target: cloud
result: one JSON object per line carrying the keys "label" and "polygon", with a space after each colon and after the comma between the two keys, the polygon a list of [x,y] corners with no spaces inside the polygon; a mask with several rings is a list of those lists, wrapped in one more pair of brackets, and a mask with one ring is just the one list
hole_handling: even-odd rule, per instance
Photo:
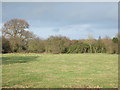
{"label": "cloud", "polygon": [[41,37],[46,38],[52,35],[61,35],[69,37],[71,39],[76,39],[87,38],[88,35],[92,35],[96,38],[100,36],[104,37],[106,35],[110,35],[108,36],[112,37],[117,33],[118,21],[118,3],[112,2],[105,2],[101,3],[95,2],[97,3],[91,2],[85,2],[87,3],[79,2],[72,3],[66,2],[59,2],[61,3],[55,2],[33,2],[22,2],[3,2],[3,22],[5,22],[13,18],[21,18],[27,20],[30,25],[31,31],[32,31],[36,34]]}
{"label": "cloud", "polygon": [[44,21],[57,22],[70,23],[74,24],[72,23],[89,22],[97,22],[109,20],[109,21],[116,20],[117,14],[117,3],[104,3],[106,2],[100,3],[81,3],[83,2],[77,3],[79,2],[72,3],[66,2],[68,3],[63,2],[65,3],[60,2],[62,3],[44,3],[39,2],[33,3],[28,2],[18,3],[9,3],[3,2],[3,9],[4,17],[7,18],[17,17],[21,18],[32,19],[38,19]]}
{"label": "cloud", "polygon": [[52,30],[57,33],[58,32],[60,31],[59,28],[56,28]]}
{"label": "cloud", "polygon": [[[59,26],[56,30],[54,27],[35,28],[31,28],[32,31],[36,32],[37,35],[45,39],[49,37],[49,36],[53,36],[60,35],[65,36],[71,39],[81,39],[88,38],[89,35],[91,35],[95,38],[98,39],[99,36],[103,37],[107,36],[111,36],[112,37],[116,35],[117,33],[117,29],[109,29],[109,28],[107,29],[95,28],[94,25],[90,24],[81,24],[83,25],[79,24],[74,24],[76,25],[71,25],[60,27]],[[108,33],[109,31],[109,35]]]}

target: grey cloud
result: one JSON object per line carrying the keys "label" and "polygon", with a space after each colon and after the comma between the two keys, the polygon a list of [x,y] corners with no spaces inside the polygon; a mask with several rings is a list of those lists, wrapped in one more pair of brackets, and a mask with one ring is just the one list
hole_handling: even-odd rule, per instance
{"label": "grey cloud", "polygon": [[59,28],[56,28],[52,30],[57,33],[58,32],[61,30]]}
{"label": "grey cloud", "polygon": [[[72,23],[89,22],[96,22],[108,20],[116,20],[117,10],[117,3],[93,3],[95,2],[91,3],[73,3],[41,3],[40,2],[34,3],[27,3],[23,2],[25,3],[3,3],[3,11],[5,18],[14,17],[18,17],[30,19],[39,19],[44,21],[45,20],[52,22],[57,22],[70,23],[74,24]],[[5,16],[7,15],[9,15],[9,17]]]}
{"label": "grey cloud", "polygon": [[[39,30],[40,34],[40,35],[44,35],[46,37],[50,35],[60,34],[68,36],[68,37],[73,38],[86,37],[87,34],[92,33],[96,36],[96,37],[100,35],[104,36],[106,34],[110,33],[109,35],[113,36],[114,32],[117,28],[118,18],[117,19],[118,11],[118,5],[117,1],[116,3],[111,2],[105,3],[106,2],[101,3],[95,2],[97,3],[92,2],[88,3],[81,3],[83,2],[77,3],[64,3],[56,3],[52,2],[48,3],[36,2],[37,3],[29,2],[18,3],[12,2],[3,2],[3,20],[4,22],[12,18],[20,18],[24,19],[28,21],[31,27],[34,27],[38,29],[34,30],[33,28],[33,32],[38,33]],[[90,27],[87,27],[83,25],[86,24],[90,25]],[[45,33],[48,32],[50,33]],[[116,34],[116,31],[115,32]]]}

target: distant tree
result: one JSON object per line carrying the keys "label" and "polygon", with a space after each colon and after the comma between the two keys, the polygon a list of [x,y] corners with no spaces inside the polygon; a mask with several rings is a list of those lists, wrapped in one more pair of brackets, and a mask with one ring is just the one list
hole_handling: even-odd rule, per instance
{"label": "distant tree", "polygon": [[2,28],[2,33],[4,37],[9,39],[12,51],[15,52],[23,50],[26,50],[27,48],[28,40],[34,37],[34,34],[31,32],[26,30],[29,28],[29,24],[24,20],[20,19],[11,19],[11,20],[5,23]]}
{"label": "distant tree", "polygon": [[31,52],[36,52],[41,53],[45,51],[44,41],[39,38],[36,38],[29,40],[28,45],[28,51]]}
{"label": "distant tree", "polygon": [[11,19],[11,20],[5,23],[2,28],[2,37],[0,37],[0,42],[1,40],[2,44],[0,44],[1,48],[2,46],[2,51],[0,48],[0,52],[4,53],[13,52],[22,52],[27,51],[32,52],[36,52],[43,53],[41,52],[56,53],[56,54],[63,53],[112,53],[112,54],[116,53],[120,53],[120,34],[119,34],[115,37],[112,39],[107,36],[105,37],[107,38],[102,38],[99,36],[98,40],[94,39],[93,36],[89,35],[88,38],[89,39],[77,40],[70,40],[70,39],[63,36],[52,36],[45,40],[42,40],[34,35],[32,32],[28,31],[29,27],[29,23],[24,20],[20,19]]}
{"label": "distant tree", "polygon": [[118,37],[113,37],[112,42],[113,40],[113,45],[114,53],[118,53],[119,49],[118,51],[119,48],[119,44],[118,46],[119,43],[119,41]]}
{"label": "distant tree", "polygon": [[85,45],[85,44],[78,40],[71,40],[71,43],[69,47],[68,48],[67,54],[68,53],[84,53],[85,51],[85,47],[84,49]]}
{"label": "distant tree", "polygon": [[67,49],[69,45],[69,39],[65,37],[61,36],[52,36],[48,38],[45,42],[45,48],[46,52],[54,53],[58,54],[56,53],[63,53],[67,52]]}
{"label": "distant tree", "polygon": [[107,38],[103,38],[102,41],[103,45],[104,44],[106,51],[106,53],[108,53],[112,54],[116,52],[114,49],[114,44],[112,40],[113,39]]}
{"label": "distant tree", "polygon": [[102,41],[101,35],[100,37],[99,35],[99,39],[98,39],[96,44],[97,48],[97,52],[100,53],[105,53],[106,52],[104,43]]}
{"label": "distant tree", "polygon": [[25,31],[26,33],[25,29],[29,28],[29,24],[24,20],[20,19],[11,19],[10,21],[6,22],[2,28],[2,34],[6,37],[14,37],[15,39],[16,36],[23,37],[25,36]]}
{"label": "distant tree", "polygon": [[[84,42],[86,47],[87,47],[87,51],[90,53],[94,52],[93,51],[93,44],[97,41],[95,39],[89,38],[91,39],[87,39],[82,42]],[[88,47],[89,45],[89,49]]]}
{"label": "distant tree", "polygon": [[7,53],[11,52],[10,44],[8,40],[3,36],[1,37],[0,38],[0,42],[2,39],[2,53]]}
{"label": "distant tree", "polygon": [[23,42],[21,38],[17,37],[15,38],[10,38],[8,39],[10,44],[11,50],[13,52],[24,52],[22,51],[27,50],[27,46],[25,42],[24,41]]}
{"label": "distant tree", "polygon": [[2,35],[7,38],[14,38],[18,37],[22,39],[22,40],[26,40],[33,37],[33,33],[29,31],[26,30],[29,28],[29,24],[24,20],[20,19],[11,19],[11,20],[5,23],[2,28]]}
{"label": "distant tree", "polygon": [[115,43],[118,43],[118,38],[117,37],[113,37],[112,41]]}

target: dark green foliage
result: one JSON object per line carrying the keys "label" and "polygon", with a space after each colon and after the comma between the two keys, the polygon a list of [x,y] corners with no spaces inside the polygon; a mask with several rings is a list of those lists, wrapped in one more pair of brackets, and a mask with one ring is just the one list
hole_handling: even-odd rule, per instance
{"label": "dark green foliage", "polygon": [[100,41],[98,40],[89,39],[85,40],[73,40],[71,41],[72,43],[70,47],[69,48],[68,53],[105,53],[105,49],[104,44]]}
{"label": "dark green foliage", "polygon": [[48,38],[45,42],[45,46],[46,52],[51,53],[57,53],[55,54],[60,53],[66,53],[67,51],[67,50],[69,43],[69,39],[65,38],[67,37],[57,36],[52,36]]}
{"label": "dark green foliage", "polygon": [[46,40],[42,40],[39,38],[33,38],[28,40],[26,44],[25,42],[21,40],[21,38],[17,37],[19,38],[8,38],[2,37],[2,51],[3,53],[14,52],[26,52],[43,53],[52,53],[56,54],[63,53],[112,53],[110,54],[118,53],[118,43],[114,42],[113,43],[113,39],[104,38],[104,39],[97,40],[93,39],[77,40],[69,40],[68,38],[60,36],[52,36],[50,37]]}
{"label": "dark green foliage", "polygon": [[111,40],[115,43],[118,43],[118,39],[119,38],[115,37]]}
{"label": "dark green foliage", "polygon": [[78,41],[79,40],[73,40],[72,39],[71,44],[68,49],[68,52],[66,53],[84,53],[85,52],[85,48],[83,48],[87,46],[87,45]]}
{"label": "dark green foliage", "polygon": [[2,41],[2,53],[7,53],[11,52],[10,44],[8,40],[4,37],[0,37],[0,41]]}

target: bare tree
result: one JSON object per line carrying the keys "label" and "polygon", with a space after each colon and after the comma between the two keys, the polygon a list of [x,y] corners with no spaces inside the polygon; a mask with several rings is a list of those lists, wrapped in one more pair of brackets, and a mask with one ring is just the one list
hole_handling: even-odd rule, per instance
{"label": "bare tree", "polygon": [[[16,45],[17,47],[18,48],[23,48],[21,47],[27,48],[27,46],[28,40],[34,37],[34,34],[32,32],[28,31],[29,25],[25,20],[19,19],[10,19],[12,20],[8,21],[3,25],[2,30],[2,35],[6,38],[8,38],[10,42],[12,47],[15,48]],[[14,43],[14,45],[12,41],[16,42]],[[21,46],[22,45],[24,46]]]}
{"label": "bare tree", "polygon": [[8,38],[16,38],[17,37],[25,39],[27,38],[31,38],[32,34],[32,32],[25,30],[29,28],[29,24],[24,20],[20,19],[13,19],[9,21],[4,24],[2,28],[2,35]]}

